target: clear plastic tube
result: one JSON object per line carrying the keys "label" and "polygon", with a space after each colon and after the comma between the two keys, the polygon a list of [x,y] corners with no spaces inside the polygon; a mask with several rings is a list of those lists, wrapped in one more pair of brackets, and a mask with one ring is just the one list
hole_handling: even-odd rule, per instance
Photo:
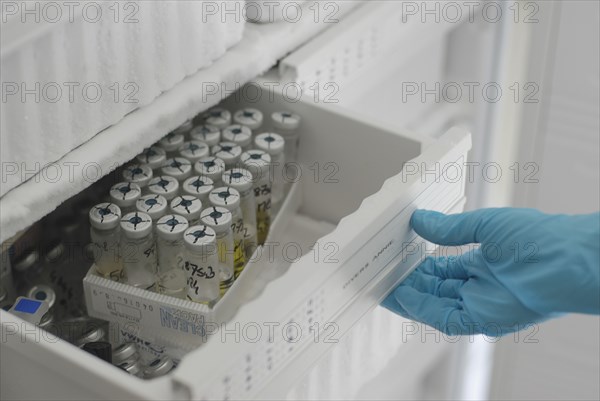
{"label": "clear plastic tube", "polygon": [[243,166],[252,173],[253,179],[253,188],[256,205],[256,223],[257,239],[258,245],[263,245],[269,233],[271,222],[271,192],[272,186],[269,174],[271,159],[269,154],[260,150],[253,150],[244,153],[241,157],[241,161]]}
{"label": "clear plastic tube", "polygon": [[201,216],[201,222],[213,229],[216,235],[216,243],[220,266],[221,281],[220,286],[222,295],[230,288],[234,280],[234,242],[233,233],[231,229],[232,215],[230,211],[224,208],[213,206],[202,211]]}
{"label": "clear plastic tube", "polygon": [[264,133],[259,135],[255,139],[255,144],[257,148],[266,152],[271,156],[271,160],[272,166],[271,170],[272,188],[272,202],[274,207],[282,202],[284,198],[284,176],[283,172],[285,161],[285,156],[284,152],[285,142],[283,138],[279,135],[274,133]]}
{"label": "clear plastic tube", "polygon": [[253,189],[253,178],[250,171],[242,168],[235,168],[224,173],[222,179],[224,184],[236,189],[240,195],[240,206],[244,222],[244,243],[246,259],[249,260],[258,246],[256,224],[257,224],[256,207],[256,200]]}
{"label": "clear plastic tube", "polygon": [[122,230],[121,243],[121,253],[128,284],[139,288],[150,289],[154,286],[156,280],[157,266],[157,257],[156,246],[154,238],[152,220],[148,214],[140,212],[135,212],[125,215],[121,220],[120,226]]}
{"label": "clear plastic tube", "polygon": [[216,234],[213,229],[205,225],[201,225],[190,227],[184,234],[184,240],[186,251],[184,255],[184,270],[187,276],[187,298],[195,302],[211,304],[217,301],[220,296],[220,266],[217,249],[216,240]]}
{"label": "clear plastic tube", "polygon": [[118,206],[108,203],[104,203],[94,206],[89,213],[89,217],[91,225],[90,232],[96,272],[102,276],[118,281],[122,278],[123,265],[120,255],[120,239],[121,235],[119,223],[121,219],[121,212]]}

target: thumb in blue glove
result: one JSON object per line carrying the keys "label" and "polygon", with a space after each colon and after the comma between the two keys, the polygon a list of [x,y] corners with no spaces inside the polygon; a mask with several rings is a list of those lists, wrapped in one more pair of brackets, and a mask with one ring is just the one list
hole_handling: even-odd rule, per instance
{"label": "thumb in blue glove", "polygon": [[424,239],[440,245],[452,245],[481,244],[476,248],[457,257],[428,258],[383,301],[383,306],[405,317],[425,323],[449,335],[483,334],[497,336],[520,330],[530,325],[567,312],[600,314],[600,214],[573,216],[544,214],[534,209],[485,209],[454,215],[445,215],[435,212],[419,210],[414,213],[411,220],[412,228]]}

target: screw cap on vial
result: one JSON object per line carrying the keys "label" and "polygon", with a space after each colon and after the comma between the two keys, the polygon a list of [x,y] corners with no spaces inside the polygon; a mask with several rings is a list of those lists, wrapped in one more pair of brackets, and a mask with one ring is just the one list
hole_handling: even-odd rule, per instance
{"label": "screw cap on vial", "polygon": [[205,115],[205,120],[204,120],[206,124],[214,126],[220,129],[223,129],[231,124],[231,120],[232,118],[231,113],[227,110],[219,107],[215,107],[207,111]]}
{"label": "screw cap on vial", "polygon": [[118,365],[126,361],[134,361],[140,358],[135,343],[128,342],[130,343],[124,343],[118,346],[113,350],[112,354],[112,358],[113,364]]}
{"label": "screw cap on vial", "polygon": [[81,336],[77,339],[76,344],[77,346],[81,347],[85,344],[91,342],[103,341],[106,336],[105,330],[101,327],[94,325],[86,329]]}
{"label": "screw cap on vial", "polygon": [[127,181],[137,184],[141,187],[145,187],[153,177],[153,173],[152,169],[149,165],[145,164],[134,164],[132,165],[126,166],[122,173],[123,178]]}
{"label": "screw cap on vial", "polygon": [[144,377],[148,378],[152,378],[162,376],[170,372],[174,367],[174,362],[168,357],[164,356],[154,360],[144,369]]}
{"label": "screw cap on vial", "polygon": [[141,190],[140,186],[131,182],[121,182],[111,187],[109,194],[112,202],[122,208],[134,206],[136,202],[141,196]]}
{"label": "screw cap on vial", "polygon": [[136,203],[136,207],[138,211],[146,213],[151,217],[153,221],[157,220],[166,214],[168,207],[168,202],[165,197],[161,195],[153,194],[149,194],[141,197]]}
{"label": "screw cap on vial", "polygon": [[145,237],[149,235],[152,231],[152,221],[151,217],[147,214],[142,212],[132,212],[125,215],[121,220],[120,224],[123,234],[127,237],[133,239],[140,239]]}
{"label": "screw cap on vial", "polygon": [[185,231],[184,236],[184,242],[185,246],[192,250],[196,249],[197,250],[202,248],[216,243],[216,234],[213,228],[206,225],[197,225],[189,228]]}
{"label": "screw cap on vial", "polygon": [[252,138],[252,133],[251,129],[246,126],[237,124],[229,126],[223,130],[222,135],[223,140],[228,142],[232,142],[242,147],[250,146]]}
{"label": "screw cap on vial", "polygon": [[294,113],[286,112],[274,112],[271,116],[272,121],[273,125],[276,129],[287,130],[293,130],[298,128],[300,124],[301,118],[300,116]]}
{"label": "screw cap on vial", "polygon": [[268,174],[271,162],[271,156],[267,152],[260,150],[252,150],[245,152],[241,155],[240,159],[245,169],[249,170],[252,174],[255,181],[259,179],[266,174]]}
{"label": "screw cap on vial", "polygon": [[241,168],[234,168],[227,171],[223,173],[222,180],[224,184],[229,186],[235,189],[240,192],[244,192],[252,188],[253,184],[253,178],[252,173],[248,170]]}
{"label": "screw cap on vial", "polygon": [[160,147],[156,146],[152,146],[146,149],[140,154],[136,158],[139,163],[146,164],[150,166],[150,168],[155,169],[161,167],[164,163],[166,159],[166,154],[165,150]]}
{"label": "screw cap on vial", "polygon": [[198,220],[202,209],[202,204],[201,200],[194,196],[188,195],[183,195],[175,198],[171,201],[170,206],[173,213],[181,215],[185,217],[190,221]]}
{"label": "screw cap on vial", "polygon": [[89,217],[91,225],[95,228],[102,230],[107,230],[112,229],[118,226],[121,219],[121,212],[120,208],[116,205],[112,203],[101,203],[91,208],[89,213]]}
{"label": "screw cap on vial", "polygon": [[259,149],[264,151],[272,155],[278,155],[284,151],[285,141],[281,135],[274,133],[263,133],[255,136],[255,146]]}
{"label": "screw cap on vial", "polygon": [[204,142],[196,140],[193,140],[188,142],[184,142],[182,146],[179,149],[179,153],[181,157],[185,158],[193,163],[203,157],[209,156],[210,153],[209,146]]}
{"label": "screw cap on vial", "polygon": [[190,176],[192,171],[192,165],[190,161],[185,158],[175,157],[167,160],[161,169],[162,174],[173,177],[181,181]]}
{"label": "screw cap on vial", "polygon": [[224,161],[226,165],[229,165],[236,162],[239,158],[243,152],[242,147],[233,142],[222,142],[212,147],[212,155]]}
{"label": "screw cap on vial", "polygon": [[164,216],[157,221],[156,226],[157,235],[162,238],[166,240],[177,240],[182,238],[184,233],[189,227],[188,220],[184,216],[176,214],[169,214]]}
{"label": "screw cap on vial", "polygon": [[161,139],[158,143],[159,146],[163,148],[167,152],[172,152],[178,150],[184,142],[184,138],[183,134],[172,132]]}
{"label": "screw cap on vial", "polygon": [[246,126],[252,130],[256,130],[262,125],[263,119],[263,115],[261,111],[253,108],[244,108],[246,109],[238,110],[234,115],[234,121],[238,124]]}
{"label": "screw cap on vial", "polygon": [[236,208],[240,206],[240,196],[239,192],[235,189],[230,187],[219,187],[212,191],[209,196],[209,200],[212,205],[225,208],[231,211],[235,210]]}
{"label": "screw cap on vial", "polygon": [[44,301],[47,302],[50,309],[55,305],[56,299],[56,292],[50,287],[46,285],[40,285],[35,285],[29,289],[27,293],[27,297],[33,299],[40,301]]}
{"label": "screw cap on vial", "polygon": [[212,179],[208,177],[204,176],[194,176],[185,180],[183,184],[183,190],[186,194],[202,198],[208,194],[214,188]]}
{"label": "screw cap on vial", "polygon": [[177,179],[169,176],[164,175],[153,178],[148,185],[148,189],[150,192],[164,196],[168,200],[173,198],[177,195],[179,188],[179,183]]}
{"label": "screw cap on vial", "polygon": [[231,212],[227,209],[223,207],[212,206],[203,210],[200,217],[202,223],[209,226],[214,229],[216,233],[220,233],[229,230],[232,221],[232,217]]}
{"label": "screw cap on vial", "polygon": [[194,166],[195,171],[200,175],[206,176],[210,178],[214,181],[216,181],[220,179],[225,169],[225,162],[217,157],[212,156],[210,157],[202,158],[195,163]]}
{"label": "screw cap on vial", "polygon": [[205,143],[209,146],[214,146],[220,142],[221,133],[219,128],[211,125],[204,124],[196,127],[191,131],[190,136],[192,140],[201,141]]}

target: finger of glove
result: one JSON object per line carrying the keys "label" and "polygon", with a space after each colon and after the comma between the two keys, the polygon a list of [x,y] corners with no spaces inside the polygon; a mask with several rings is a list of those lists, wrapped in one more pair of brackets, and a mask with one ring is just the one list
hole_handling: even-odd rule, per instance
{"label": "finger of glove", "polygon": [[503,209],[481,209],[476,211],[447,215],[434,211],[420,210],[416,210],[411,217],[411,226],[419,236],[433,243],[441,245],[463,245],[473,243],[480,243],[492,239],[494,235],[496,227],[494,222],[498,215],[503,213]]}
{"label": "finger of glove", "polygon": [[465,280],[470,277],[466,267],[463,262],[462,258],[456,257],[440,257],[436,258],[428,257],[419,265],[418,270],[425,274],[436,276],[442,279],[452,279]]}
{"label": "finger of glove", "polygon": [[460,290],[465,282],[464,280],[448,279],[442,279],[438,277],[420,272],[421,271],[417,270],[411,274],[412,280],[406,280],[401,285],[406,286],[410,286],[422,293],[427,293],[438,297],[460,299]]}
{"label": "finger of glove", "polygon": [[395,289],[381,302],[381,306],[382,306],[390,311],[399,315],[407,319],[416,320],[410,315],[409,315],[407,311],[399,304],[394,295]]}
{"label": "finger of glove", "polygon": [[394,292],[394,296],[399,304],[412,319],[419,321],[437,329],[448,335],[452,335],[473,334],[472,326],[464,323],[470,321],[468,314],[463,310],[460,302],[456,299],[442,298],[426,293],[419,292],[415,288],[408,286],[399,286]]}

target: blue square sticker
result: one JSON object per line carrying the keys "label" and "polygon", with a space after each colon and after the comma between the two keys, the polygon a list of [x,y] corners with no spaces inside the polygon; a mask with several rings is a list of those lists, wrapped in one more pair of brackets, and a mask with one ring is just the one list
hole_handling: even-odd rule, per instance
{"label": "blue square sticker", "polygon": [[21,312],[31,314],[35,314],[37,310],[38,310],[42,303],[42,302],[34,300],[22,298],[23,299],[18,300],[17,304],[14,306],[14,310],[18,312]]}

